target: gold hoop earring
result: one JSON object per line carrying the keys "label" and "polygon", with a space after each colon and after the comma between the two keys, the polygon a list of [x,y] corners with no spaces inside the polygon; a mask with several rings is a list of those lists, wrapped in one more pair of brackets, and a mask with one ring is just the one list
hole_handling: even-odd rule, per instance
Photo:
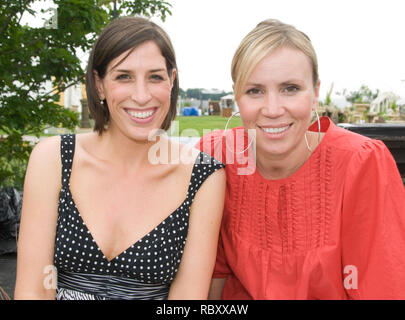
{"label": "gold hoop earring", "polygon": [[318,127],[318,144],[320,143],[321,129],[320,118],[318,113],[316,109],[314,110],[317,117]]}
{"label": "gold hoop earring", "polygon": [[[318,126],[318,144],[320,143],[321,129],[320,120],[319,115],[316,109],[314,110],[317,118]],[[310,148],[307,137],[307,133],[306,131],[304,136],[307,147],[307,149],[311,152],[312,152],[312,148]]]}
{"label": "gold hoop earring", "polygon": [[[225,139],[226,149],[235,154],[239,154],[243,153],[247,150],[248,150],[252,143],[254,139],[253,137],[250,142],[247,147],[247,148],[240,152],[235,152],[229,149],[228,146],[227,142],[227,138],[225,136]],[[227,130],[230,121],[232,118],[234,116],[240,113],[239,111],[234,113],[228,118],[224,131],[224,136]]]}
{"label": "gold hoop earring", "polygon": [[312,148],[310,148],[307,137],[307,132],[305,132],[304,136],[307,148],[310,152],[312,152]]}

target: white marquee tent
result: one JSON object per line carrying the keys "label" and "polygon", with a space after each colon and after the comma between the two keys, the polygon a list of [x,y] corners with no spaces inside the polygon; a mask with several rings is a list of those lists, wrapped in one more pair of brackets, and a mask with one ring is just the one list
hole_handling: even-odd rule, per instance
{"label": "white marquee tent", "polygon": [[238,112],[239,110],[239,108],[235,100],[234,99],[234,95],[229,94],[220,98],[220,107],[221,109],[231,107],[233,112]]}

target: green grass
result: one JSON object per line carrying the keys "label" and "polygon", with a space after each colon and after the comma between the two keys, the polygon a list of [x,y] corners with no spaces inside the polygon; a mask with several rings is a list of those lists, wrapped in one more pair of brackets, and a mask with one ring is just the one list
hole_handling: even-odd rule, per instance
{"label": "green grass", "polygon": [[[228,118],[220,116],[179,116],[174,120],[178,122],[178,133],[174,130],[173,123],[171,130],[169,128],[169,134],[174,136],[178,135],[185,136],[192,136],[194,132],[194,134],[200,137],[205,133],[207,133],[217,129],[224,129],[228,120]],[[243,125],[239,116],[234,116],[231,120],[227,128],[232,128]],[[188,131],[183,132],[186,128]],[[194,129],[192,130],[188,130],[189,129]],[[171,132],[172,129],[174,132]]]}
{"label": "green grass", "polygon": [[[201,137],[203,133],[207,133],[217,129],[224,129],[228,120],[228,117],[216,116],[177,116],[174,121],[177,121],[178,128],[177,132],[174,124],[172,124],[172,128],[168,132],[169,135],[176,136],[182,135],[183,130],[188,130],[183,133],[183,136],[193,136],[193,132],[197,136]],[[227,129],[242,126],[242,122],[239,116],[234,116],[231,120]],[[63,129],[59,128],[51,128],[54,132],[45,134],[43,131],[40,136],[52,136],[60,133],[64,133]],[[0,131],[0,135],[5,134]],[[56,131],[61,129],[61,132]],[[175,132],[171,132],[172,129]]]}

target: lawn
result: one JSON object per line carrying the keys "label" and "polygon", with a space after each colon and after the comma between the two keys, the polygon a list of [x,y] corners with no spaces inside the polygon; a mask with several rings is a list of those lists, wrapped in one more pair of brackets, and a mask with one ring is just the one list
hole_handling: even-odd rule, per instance
{"label": "lawn", "polygon": [[[214,130],[219,129],[224,129],[229,118],[220,116],[177,116],[172,124],[171,128],[168,131],[168,135],[172,136],[197,137],[202,137],[204,133],[208,133]],[[69,132],[71,131],[61,128],[48,128],[46,133],[42,132],[40,136],[51,136]],[[227,129],[242,126],[242,122],[239,116],[234,116],[231,120]],[[0,136],[5,133],[0,130]],[[92,129],[82,129],[90,131]]]}
{"label": "lawn", "polygon": [[[205,133],[211,132],[216,129],[224,129],[228,120],[228,118],[220,116],[179,116],[173,121],[178,121],[172,124],[171,130],[170,128],[168,133],[173,136],[197,136],[201,137]],[[228,128],[232,128],[243,125],[239,116],[234,116],[229,123]]]}

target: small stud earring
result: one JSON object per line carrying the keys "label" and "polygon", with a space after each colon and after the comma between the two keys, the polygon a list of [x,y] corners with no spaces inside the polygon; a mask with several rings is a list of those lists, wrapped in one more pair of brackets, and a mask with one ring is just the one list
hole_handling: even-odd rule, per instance
{"label": "small stud earring", "polygon": [[104,100],[100,100],[101,105],[104,105]]}

